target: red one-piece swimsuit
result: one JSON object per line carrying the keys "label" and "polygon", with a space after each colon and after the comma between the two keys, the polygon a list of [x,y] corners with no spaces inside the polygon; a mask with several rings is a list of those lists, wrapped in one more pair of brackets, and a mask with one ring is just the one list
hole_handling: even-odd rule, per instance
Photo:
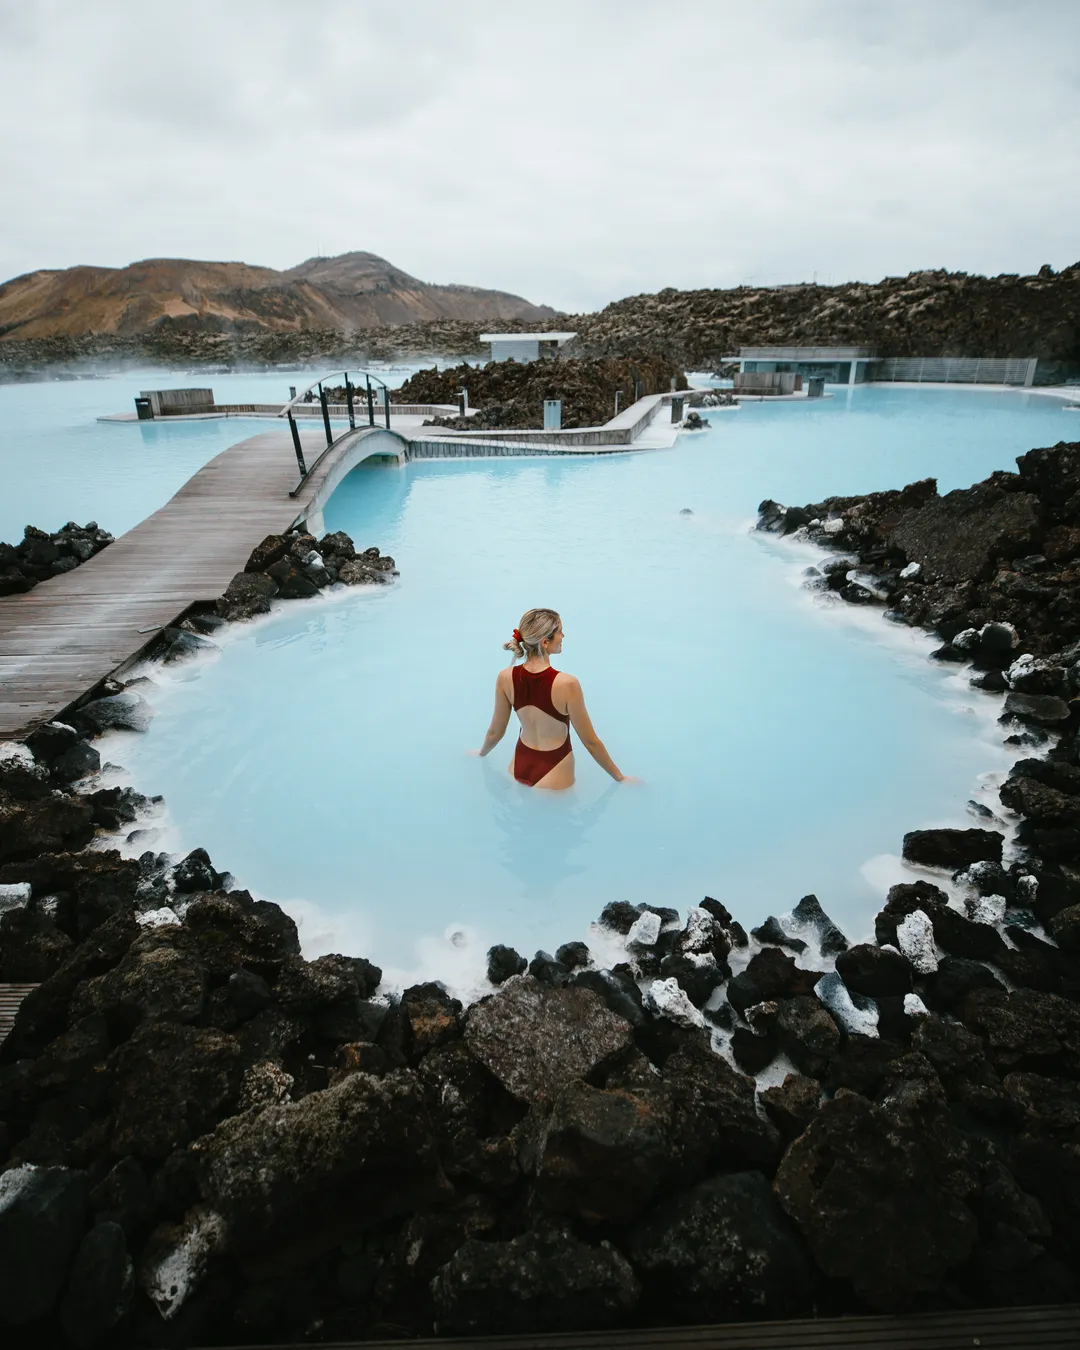
{"label": "red one-piece swimsuit", "polygon": [[551,690],[557,672],[551,665],[539,672],[528,671],[522,666],[511,667],[514,695],[513,706],[515,710],[529,706],[536,707],[567,726],[566,740],[552,751],[528,747],[519,736],[514,756],[513,773],[516,780],[528,786],[534,786],[556,765],[572,752],[569,726],[570,717],[557,711],[552,703]]}

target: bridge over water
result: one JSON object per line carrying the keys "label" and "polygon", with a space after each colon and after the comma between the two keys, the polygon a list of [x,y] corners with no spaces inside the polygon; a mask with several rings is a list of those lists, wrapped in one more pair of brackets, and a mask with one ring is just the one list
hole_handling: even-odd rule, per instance
{"label": "bridge over water", "polygon": [[[78,568],[41,583],[28,593],[0,597],[0,739],[20,738],[82,699],[115,670],[139,655],[162,628],[177,623],[192,605],[216,599],[245,564],[254,546],[268,534],[285,532],[301,520],[321,534],[321,509],[345,474],[366,458],[419,458],[600,453],[662,447],[675,441],[672,427],[659,432],[651,426],[667,395],[645,397],[603,427],[565,432],[459,433],[439,428],[421,428],[419,415],[396,419],[402,431],[368,424],[333,438],[328,418],[322,427],[312,418],[277,427],[231,446],[203,467],[161,508]],[[298,486],[298,457],[305,471]]]}

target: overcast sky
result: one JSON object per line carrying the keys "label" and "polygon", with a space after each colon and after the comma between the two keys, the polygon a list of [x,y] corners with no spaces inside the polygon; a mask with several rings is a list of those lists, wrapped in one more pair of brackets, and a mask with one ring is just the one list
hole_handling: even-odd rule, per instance
{"label": "overcast sky", "polygon": [[369,249],[424,280],[498,287],[575,312],[643,291],[752,282],[871,280],[933,265],[984,273],[1066,266],[1080,256],[1080,0],[617,0],[441,0],[293,2],[289,0],[0,0],[0,277],[82,263],[116,266],[153,256],[233,259],[285,268],[313,255]]}

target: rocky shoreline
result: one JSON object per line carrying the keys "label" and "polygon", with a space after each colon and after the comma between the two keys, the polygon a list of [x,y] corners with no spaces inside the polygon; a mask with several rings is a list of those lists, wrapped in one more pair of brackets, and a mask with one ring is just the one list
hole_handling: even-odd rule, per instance
{"label": "rocky shoreline", "polygon": [[29,591],[42,581],[72,570],[88,560],[114,540],[114,536],[99,527],[95,520],[82,527],[70,521],[52,535],[29,524],[25,527],[23,539],[16,545],[0,542],[0,596]]}
{"label": "rocky shoreline", "polygon": [[[933,484],[792,508],[763,502],[760,526],[832,549],[807,582],[939,633],[938,659],[972,663],[975,687],[1006,692],[1007,732],[1047,755],[1018,761],[1001,793],[1003,810],[1020,817],[1013,842],[1000,828],[917,830],[904,835],[904,857],[929,875],[891,888],[870,943],[850,944],[812,895],[748,933],[711,897],[686,912],[609,902],[599,917],[597,948],[619,944],[625,959],[602,967],[580,941],[527,960],[506,947],[488,953],[492,993],[466,1009],[437,983],[386,996],[380,969],[361,957],[302,958],[295,925],[275,904],[251,899],[199,849],[181,860],[86,847],[99,830],[125,829],[147,805],[123,789],[69,790],[96,767],[89,739],[123,707],[130,726],[144,715],[134,689],[107,694],[0,756],[0,969],[0,980],[35,983],[0,1054],[0,1311],[11,1345],[164,1346],[557,1330],[1074,1301],[1080,1261],[1080,444],[1023,455],[1019,471],[940,498]],[[232,583],[208,626],[266,611],[272,595],[311,594],[326,580],[386,580],[393,572],[335,536],[269,539]]]}
{"label": "rocky shoreline", "polygon": [[640,356],[635,359],[561,359],[521,363],[514,361],[490,362],[482,368],[465,364],[443,370],[421,370],[405,381],[394,397],[403,403],[455,404],[462,387],[468,390],[470,403],[480,410],[469,417],[435,417],[424,424],[464,429],[542,428],[544,400],[557,399],[562,403],[562,427],[566,429],[602,425],[613,417],[618,392],[624,410],[635,401],[635,387],[642,395],[668,392],[673,387],[685,390],[687,383],[683,370],[662,359]]}

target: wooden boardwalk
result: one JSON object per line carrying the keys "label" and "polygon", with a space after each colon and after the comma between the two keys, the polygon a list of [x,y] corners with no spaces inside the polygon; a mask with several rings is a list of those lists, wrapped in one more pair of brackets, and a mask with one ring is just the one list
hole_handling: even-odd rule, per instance
{"label": "wooden boardwalk", "polygon": [[34,984],[20,984],[0,983],[0,1044],[4,1040],[12,1028],[18,1009],[26,995],[38,985]]}
{"label": "wooden boardwalk", "polygon": [[[26,594],[0,597],[0,739],[17,738],[56,715],[146,645],[155,629],[172,623],[192,603],[216,598],[244,565],[252,549],[266,534],[285,531],[300,514],[320,475],[314,474],[298,497],[289,497],[299,477],[289,431],[281,426],[229,447],[198,471],[167,504],[80,567],[42,583]],[[321,426],[300,432],[309,467],[326,444]]]}
{"label": "wooden boardwalk", "polygon": [[[380,1341],[328,1343],[326,1350],[399,1350],[405,1343],[413,1350],[972,1350],[1076,1350],[1080,1345],[1080,1304],[1065,1306],[968,1310],[950,1313],[832,1319],[811,1319],[590,1333]],[[271,1346],[249,1346],[247,1350],[291,1350],[278,1344]]]}

